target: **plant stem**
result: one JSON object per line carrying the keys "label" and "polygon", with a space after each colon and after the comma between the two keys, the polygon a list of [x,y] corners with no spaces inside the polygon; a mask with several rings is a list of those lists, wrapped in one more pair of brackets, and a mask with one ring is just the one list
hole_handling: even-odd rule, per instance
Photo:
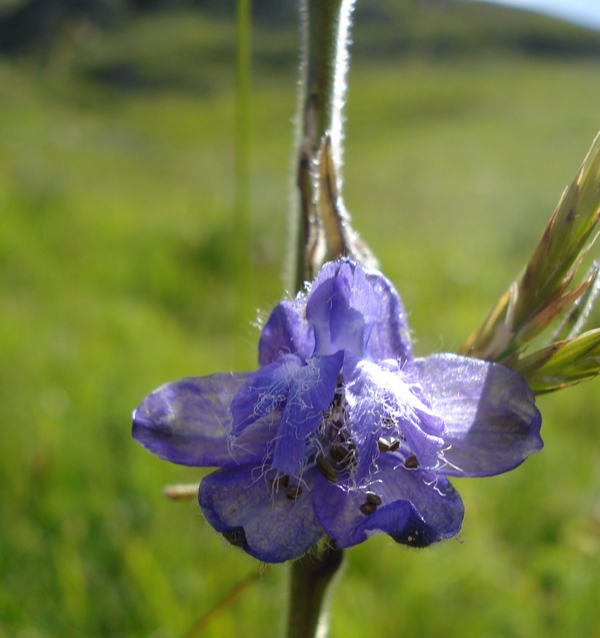
{"label": "plant stem", "polygon": [[297,161],[296,181],[299,192],[300,205],[296,233],[294,286],[296,291],[302,290],[305,281],[313,279],[316,274],[314,254],[317,248],[316,228],[318,223],[315,207],[316,196],[313,172],[322,138],[328,131],[331,135],[334,166],[339,175],[342,158],[342,121],[341,112],[345,98],[347,63],[347,49],[351,13],[355,0],[301,0],[300,9],[302,24],[302,59],[300,69],[300,83]]}
{"label": "plant stem", "polygon": [[238,298],[236,324],[238,343],[236,349],[237,364],[242,365],[247,364],[243,345],[240,338],[245,332],[245,328],[249,320],[248,311],[252,304],[253,288],[251,260],[250,203],[250,107],[251,73],[251,0],[236,0],[236,37],[237,49],[236,53],[235,126],[235,189],[234,222],[232,237],[232,258],[234,262],[237,281]]}
{"label": "plant stem", "polygon": [[343,550],[332,548],[328,543],[320,548],[316,554],[309,553],[294,562],[290,570],[290,594],[287,638],[324,638],[327,634],[328,627],[327,608],[336,575],[341,576],[340,568],[343,564]]}

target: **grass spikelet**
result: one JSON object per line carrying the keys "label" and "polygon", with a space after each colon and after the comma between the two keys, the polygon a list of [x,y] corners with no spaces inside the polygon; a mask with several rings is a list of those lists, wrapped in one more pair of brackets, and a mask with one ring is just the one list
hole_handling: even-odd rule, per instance
{"label": "grass spikelet", "polygon": [[[569,317],[574,315],[574,307],[586,308],[585,313],[578,313],[578,317],[589,314],[589,303],[593,303],[597,268],[582,282],[572,287],[573,281],[583,260],[597,236],[595,229],[600,217],[600,133],[595,139],[571,185],[566,188],[540,239],[526,267],[492,309],[482,324],[469,338],[460,350],[461,354],[502,362],[521,371],[529,381],[528,375],[557,361],[577,367],[577,357],[582,355],[582,350],[571,345],[579,342],[579,338],[552,343],[544,349],[522,358],[528,344],[556,321],[560,324],[555,334],[561,333],[561,327],[569,323]],[[570,355],[557,359],[557,353],[565,349]],[[572,369],[568,379],[578,377]],[[552,384],[542,384],[544,388],[552,386],[556,390]],[[554,350],[556,343],[562,344]],[[578,319],[572,319],[571,326]],[[591,369],[582,363],[586,370]]]}

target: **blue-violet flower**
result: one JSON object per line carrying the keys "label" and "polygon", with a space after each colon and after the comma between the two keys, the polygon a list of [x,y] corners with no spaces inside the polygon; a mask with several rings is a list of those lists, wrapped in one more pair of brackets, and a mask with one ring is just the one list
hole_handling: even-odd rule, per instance
{"label": "blue-violet flower", "polygon": [[220,467],[201,481],[198,501],[209,523],[230,541],[261,561],[280,562],[300,556],[326,534],[341,548],[356,545],[376,533],[387,533],[397,542],[420,548],[458,533],[465,511],[460,497],[447,476],[488,476],[511,470],[543,445],[539,434],[541,419],[533,394],[522,377],[501,365],[448,353],[414,359],[405,310],[392,284],[380,273],[346,259],[325,264],[308,293],[278,304],[261,331],[258,371],[187,378],[164,385],[146,397],[133,415],[133,436],[155,455],[182,465]]}

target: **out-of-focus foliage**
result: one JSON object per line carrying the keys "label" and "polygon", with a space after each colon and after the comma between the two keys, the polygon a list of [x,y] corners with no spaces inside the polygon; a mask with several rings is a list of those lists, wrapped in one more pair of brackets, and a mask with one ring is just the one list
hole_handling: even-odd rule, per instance
{"label": "out-of-focus foliage", "polygon": [[[229,20],[195,13],[147,13],[100,34],[89,22],[60,35],[41,69],[33,59],[0,60],[0,511],[0,637],[179,636],[256,565],[212,532],[194,503],[168,503],[161,494],[163,484],[196,481],[200,472],[160,462],[130,440],[130,412],[149,391],[169,379],[233,368],[240,357],[246,370],[256,367],[256,307],[266,314],[280,296],[294,107],[297,39],[295,27],[257,27],[252,115],[252,274],[256,285],[241,337],[235,323],[239,275],[229,252],[233,199],[234,28]],[[355,64],[350,73],[344,197],[359,230],[404,298],[419,353],[457,349],[531,253],[553,208],[600,127],[598,65],[590,60],[527,57],[512,53],[447,58],[430,52],[392,59],[363,57],[375,47],[375,26],[356,23]],[[600,633],[600,547],[599,392],[593,382],[541,399],[546,449],[509,474],[484,481],[457,481],[468,510],[461,539],[424,551],[409,551],[382,537],[351,551],[349,568],[333,600],[332,637],[411,635],[446,638],[595,636]],[[206,637],[278,636],[283,570],[273,569],[208,626]]]}

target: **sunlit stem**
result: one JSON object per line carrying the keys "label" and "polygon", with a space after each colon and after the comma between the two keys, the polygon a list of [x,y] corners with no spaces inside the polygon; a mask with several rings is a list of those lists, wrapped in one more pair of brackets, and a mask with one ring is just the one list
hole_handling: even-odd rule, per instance
{"label": "sunlit stem", "polygon": [[[250,215],[250,102],[251,80],[251,0],[236,0],[236,36],[237,47],[236,70],[235,135],[235,186],[234,225],[232,239],[232,257],[238,282],[238,304],[236,322],[239,334],[241,327],[246,326],[250,318],[248,314],[252,298],[252,285]],[[236,347],[237,356],[242,360],[237,363],[245,364],[244,347]]]}
{"label": "sunlit stem", "polygon": [[328,608],[334,585],[342,575],[344,560],[343,550],[332,548],[328,541],[322,541],[315,553],[311,552],[296,560],[290,567],[290,593],[287,638],[326,638],[328,630]]}
{"label": "sunlit stem", "polygon": [[300,70],[300,85],[296,166],[295,176],[298,189],[298,203],[295,213],[296,235],[294,285],[297,292],[303,288],[304,282],[315,277],[314,253],[317,248],[314,226],[317,222],[314,206],[316,198],[313,172],[322,138],[326,132],[330,132],[332,143],[332,153],[337,175],[341,178],[343,130],[342,109],[345,100],[349,33],[354,0],[300,0],[300,14],[302,25],[302,56]]}

